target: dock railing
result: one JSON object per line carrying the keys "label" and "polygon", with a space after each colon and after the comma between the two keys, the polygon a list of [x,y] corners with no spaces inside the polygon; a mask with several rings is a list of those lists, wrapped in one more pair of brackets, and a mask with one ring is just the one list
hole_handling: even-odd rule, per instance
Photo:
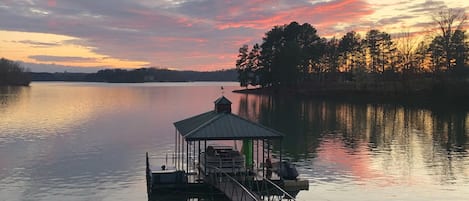
{"label": "dock railing", "polygon": [[[262,178],[262,182],[260,188],[258,185],[258,191],[262,191],[258,194],[262,195],[266,195],[271,197],[268,200],[276,201],[274,200],[284,200],[284,199],[292,201],[296,201],[296,198],[291,195],[282,188],[269,179],[264,177],[265,176],[259,176]],[[269,186],[273,187],[273,189],[271,188],[266,187]],[[271,192],[274,191],[276,192]]]}
{"label": "dock railing", "polygon": [[236,179],[221,169],[217,167],[213,166],[207,166],[207,174],[208,172],[207,180],[215,187],[222,192],[233,201],[261,201],[260,197],[256,194],[243,185]]}
{"label": "dock railing", "polygon": [[[228,173],[217,167],[212,166],[208,166],[207,170],[208,172],[207,177],[211,183],[226,195],[234,201],[257,200],[280,201],[288,200],[289,201],[296,201],[296,198],[291,195],[276,183],[265,177],[260,175],[256,175],[249,171],[241,172],[242,171]],[[237,187],[232,186],[235,184]],[[237,189],[235,188],[243,189],[241,190]],[[258,180],[253,179],[257,178]]]}

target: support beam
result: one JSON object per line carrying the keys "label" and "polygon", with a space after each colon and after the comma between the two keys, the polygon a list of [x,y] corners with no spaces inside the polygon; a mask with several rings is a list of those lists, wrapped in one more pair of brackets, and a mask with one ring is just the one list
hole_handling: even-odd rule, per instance
{"label": "support beam", "polygon": [[282,172],[282,151],[283,147],[282,145],[283,141],[281,138],[280,143],[280,161],[279,166],[280,180],[282,180],[281,174]]}
{"label": "support beam", "polygon": [[259,141],[257,138],[256,143],[256,174],[259,166]]}
{"label": "support beam", "polygon": [[204,174],[206,174],[206,160],[207,162],[206,156],[207,152],[206,154],[207,148],[207,142],[205,139],[204,144]]}
{"label": "support beam", "polygon": [[201,165],[200,162],[200,152],[201,154],[200,140],[198,142],[198,163],[199,163],[197,168],[198,170],[198,178],[200,181],[200,168],[201,170],[200,165]]}
{"label": "support beam", "polygon": [[263,164],[262,169],[262,173],[265,178],[265,139],[263,139],[262,142],[262,162]]}
{"label": "support beam", "polygon": [[177,149],[176,158],[176,170],[179,170],[179,156],[180,158],[179,154],[180,152],[179,140],[179,136],[176,132],[176,142],[177,140],[176,147],[177,145],[176,151]]}
{"label": "support beam", "polygon": [[178,132],[176,128],[175,131],[175,144],[173,157],[172,158],[173,164],[176,168],[176,162],[177,146],[177,132]]}
{"label": "support beam", "polygon": [[192,157],[192,168],[195,169],[196,167],[195,162],[196,156],[195,155],[196,151],[195,153],[196,144],[195,146],[195,141],[192,141],[193,150]]}

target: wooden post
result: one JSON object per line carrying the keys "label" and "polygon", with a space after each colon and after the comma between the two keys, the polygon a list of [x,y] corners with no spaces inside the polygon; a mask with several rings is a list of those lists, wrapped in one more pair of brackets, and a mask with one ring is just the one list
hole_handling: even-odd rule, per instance
{"label": "wooden post", "polygon": [[151,177],[152,175],[150,167],[149,162],[148,152],[146,152],[146,174],[147,190],[147,197],[149,201],[151,200],[152,188],[152,179]]}

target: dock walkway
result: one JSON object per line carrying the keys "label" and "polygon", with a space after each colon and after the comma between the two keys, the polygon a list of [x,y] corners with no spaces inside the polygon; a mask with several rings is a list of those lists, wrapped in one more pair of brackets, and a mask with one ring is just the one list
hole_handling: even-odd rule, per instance
{"label": "dock walkway", "polygon": [[216,182],[212,185],[219,190],[225,194],[230,200],[235,201],[260,201],[261,199],[258,195],[241,185],[241,186],[236,183],[237,182],[231,181],[223,181],[221,182]]}
{"label": "dock walkway", "polygon": [[206,182],[225,194],[230,200],[235,201],[261,201],[260,196],[255,193],[250,189],[241,184],[239,181],[221,169],[217,167],[213,166],[208,166],[209,173],[205,178]]}

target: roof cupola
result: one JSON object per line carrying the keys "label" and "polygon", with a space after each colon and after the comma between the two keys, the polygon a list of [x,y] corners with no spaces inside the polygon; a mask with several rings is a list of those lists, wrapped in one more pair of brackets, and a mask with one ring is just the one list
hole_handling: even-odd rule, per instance
{"label": "roof cupola", "polygon": [[231,106],[232,102],[225,97],[223,96],[219,98],[214,102],[215,104],[215,112],[218,113],[231,113]]}

